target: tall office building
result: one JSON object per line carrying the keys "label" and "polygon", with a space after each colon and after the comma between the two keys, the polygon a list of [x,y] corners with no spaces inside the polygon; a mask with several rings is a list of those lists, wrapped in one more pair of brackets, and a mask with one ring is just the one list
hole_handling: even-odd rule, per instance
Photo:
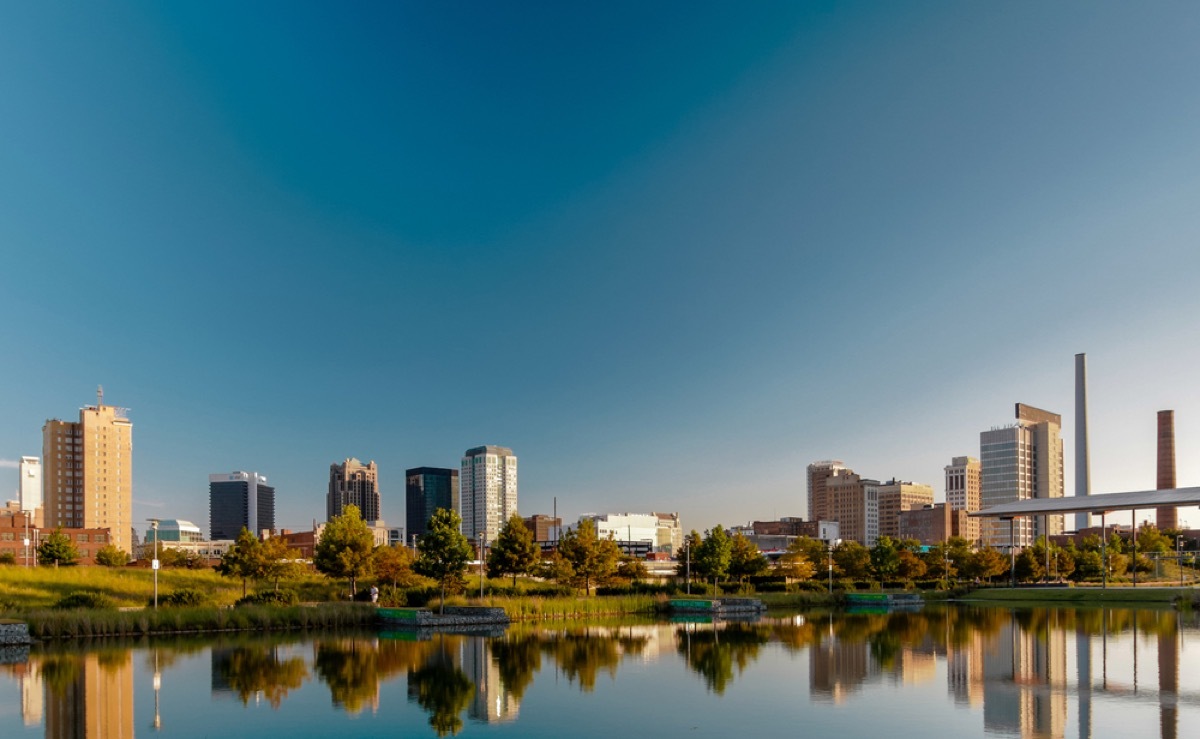
{"label": "tall office building", "polygon": [[500,529],[511,515],[517,512],[517,457],[507,448],[489,445],[468,449],[462,458],[460,469],[460,496],[462,532],[469,538],[478,542],[480,535],[486,536],[486,542],[495,542]]}
{"label": "tall office building", "polygon": [[933,505],[934,494],[932,488],[927,485],[894,480],[879,484],[877,488],[878,510],[878,535],[896,539],[900,538],[899,520],[902,512],[917,510]]}
{"label": "tall office building", "polygon": [[123,408],[104,405],[102,392],[98,392],[98,405],[82,407],[79,421],[46,420],[43,429],[43,471],[44,520],[47,527],[109,529],[111,543],[126,552],[132,550],[132,424]]}
{"label": "tall office building", "polygon": [[210,512],[210,539],[214,541],[236,539],[243,527],[256,536],[261,536],[262,530],[275,530],[275,489],[267,485],[267,478],[255,472],[234,471],[230,473],[217,473],[209,476]]}
{"label": "tall office building", "polygon": [[420,467],[406,470],[406,503],[407,527],[410,538],[424,536],[427,531],[428,522],[435,510],[442,508],[458,511],[460,507],[459,470],[444,468]]}
{"label": "tall office building", "polygon": [[[1060,435],[1061,419],[1059,415],[1019,403],[1016,407],[1016,424],[981,432],[981,506],[987,508],[1000,504],[1035,498],[1058,498],[1064,496],[1063,463],[1063,444]],[[980,525],[983,544],[1008,550],[1010,539],[1018,549],[1032,545],[1039,536],[1062,534],[1064,526],[1063,514],[1046,516],[1018,517],[1010,532],[1010,522],[988,518]]]}
{"label": "tall office building", "polygon": [[872,479],[866,479],[846,468],[840,468],[837,472],[824,478],[818,495],[814,497],[814,501],[822,501],[820,505],[826,516],[823,520],[837,521],[839,525],[839,535],[842,540],[854,541],[869,547],[875,545],[881,533],[879,496],[880,482]]}
{"label": "tall office building", "polygon": [[824,520],[833,520],[828,511],[827,505],[828,499],[826,495],[826,480],[830,477],[849,471],[840,460],[826,460],[811,463],[807,467],[807,504],[808,518],[813,521]]}
{"label": "tall office building", "polygon": [[366,521],[381,521],[381,502],[378,484],[378,470],[374,460],[365,465],[356,458],[348,458],[342,463],[331,464],[327,497],[327,521],[341,514],[346,505],[354,505],[359,508],[362,519]]}
{"label": "tall office building", "polygon": [[43,504],[43,482],[41,461],[38,457],[22,456],[18,464],[19,482],[19,504],[22,511],[34,515]]}
{"label": "tall office building", "polygon": [[[944,468],[946,501],[953,511],[962,511],[971,512],[979,510],[981,506],[981,465],[978,459],[967,456],[953,457],[951,463]],[[973,543],[979,541],[980,531],[979,519],[967,517],[964,521],[964,526],[959,535]]]}

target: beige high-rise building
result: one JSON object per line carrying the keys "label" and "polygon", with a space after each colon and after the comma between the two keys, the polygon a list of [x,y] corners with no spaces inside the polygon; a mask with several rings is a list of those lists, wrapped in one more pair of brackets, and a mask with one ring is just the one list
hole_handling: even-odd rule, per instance
{"label": "beige high-rise building", "polygon": [[344,462],[331,464],[327,500],[327,515],[329,520],[336,516],[341,515],[346,505],[354,505],[359,508],[362,519],[366,521],[381,521],[381,498],[378,486],[378,468],[374,461],[365,464],[354,458],[347,458]]}
{"label": "beige high-rise building", "polygon": [[916,510],[933,505],[933,491],[931,486],[893,479],[880,485],[877,490],[878,498],[879,536],[887,536],[893,539],[900,538],[899,516],[902,512]]}
{"label": "beige high-rise building", "polygon": [[[1060,434],[1062,416],[1019,403],[1016,407],[1017,424],[985,431],[980,434],[981,456],[981,506],[985,508],[1005,503],[1036,498],[1059,498],[1064,496],[1063,462],[1063,444]],[[983,544],[1008,550],[1011,538],[1017,549],[1032,545],[1041,536],[1063,534],[1065,517],[1059,515],[1019,517],[1010,533],[1010,522],[989,518],[981,524],[981,537]]]}
{"label": "beige high-rise building", "polygon": [[880,534],[879,481],[867,479],[843,467],[835,474],[823,478],[820,496],[824,499],[821,505],[827,517],[821,520],[838,521],[840,539],[854,541],[869,547],[874,546]]}
{"label": "beige high-rise building", "polygon": [[807,502],[808,518],[813,521],[826,520],[833,520],[828,511],[828,499],[826,487],[826,481],[831,477],[850,472],[840,460],[827,460],[810,463],[807,467]]}
{"label": "beige high-rise building", "polygon": [[[978,459],[967,456],[953,457],[951,464],[944,468],[946,501],[953,511],[962,511],[973,512],[981,509],[981,465]],[[963,538],[974,543],[980,539],[980,519],[967,517],[959,534]]]}
{"label": "beige high-rise building", "polygon": [[48,527],[109,529],[111,543],[126,552],[132,552],[132,424],[126,415],[126,409],[105,405],[99,392],[97,405],[81,408],[79,422],[47,420],[43,428],[43,452],[44,520]]}

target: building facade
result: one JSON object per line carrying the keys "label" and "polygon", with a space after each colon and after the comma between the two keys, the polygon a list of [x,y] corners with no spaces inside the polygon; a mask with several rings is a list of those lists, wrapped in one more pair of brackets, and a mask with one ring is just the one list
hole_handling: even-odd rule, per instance
{"label": "building facade", "polygon": [[599,538],[612,538],[625,551],[632,554],[643,554],[651,552],[660,552],[672,555],[682,547],[683,534],[677,513],[660,513],[652,512],[648,514],[627,513],[613,514],[586,514],[579,519],[592,519]]}
{"label": "building facade", "polygon": [[406,501],[407,531],[410,538],[424,536],[427,530],[428,521],[437,509],[442,508],[456,511],[460,511],[459,471],[447,468],[420,467],[406,470]]}
{"label": "building facade", "polygon": [[217,473],[209,476],[210,514],[210,540],[236,540],[243,526],[257,537],[261,537],[263,531],[273,531],[275,527],[275,489],[267,484],[267,477],[254,472],[235,471],[230,473]]}
{"label": "building facade", "polygon": [[20,510],[34,514],[35,518],[43,518],[43,480],[41,460],[37,457],[27,456],[22,456],[18,462],[19,485],[18,489]]}
{"label": "building facade", "polygon": [[132,550],[132,424],[127,417],[126,409],[103,405],[102,394],[98,394],[98,404],[81,408],[79,421],[47,420],[43,428],[43,455],[42,459],[44,520],[47,526],[83,529],[108,529],[111,533],[111,542],[126,553]]}
{"label": "building facade", "polygon": [[[20,510],[19,505],[10,505],[0,509],[0,555],[11,555],[18,566],[36,566],[36,549],[48,535],[58,531],[61,527],[40,527],[35,525],[33,514]],[[74,528],[62,527],[61,532],[69,538],[80,554],[77,564],[86,565],[95,564],[95,556],[98,550],[111,543],[111,534],[108,528]],[[30,546],[24,545],[27,538]]]}
{"label": "building facade", "polygon": [[822,520],[836,521],[839,525],[840,537],[844,540],[852,540],[869,547],[876,545],[880,533],[879,481],[865,478],[844,468],[824,479],[822,494],[825,498],[824,508],[827,514]]}
{"label": "building facade", "polygon": [[[981,508],[988,508],[996,505],[1034,498],[1056,498],[1064,496],[1063,461],[1063,443],[1060,435],[1061,419],[1059,415],[1019,403],[1015,405],[1017,422],[1013,425],[982,432],[980,437],[981,483]],[[992,518],[984,519],[981,524],[982,544],[1007,550],[1011,543],[1018,549],[1032,545],[1039,536],[1063,534],[1064,516],[1059,514],[1047,516],[1018,517],[1010,531],[1010,522]]]}
{"label": "building facade", "polygon": [[832,519],[829,510],[826,481],[828,478],[852,472],[839,460],[825,460],[812,463],[807,466],[807,506],[808,516],[810,520]]}
{"label": "building facade", "polygon": [[460,513],[462,520],[462,533],[477,543],[482,535],[489,542],[495,542],[500,529],[511,515],[517,512],[517,458],[509,448],[488,445],[467,450],[461,461],[459,481],[460,485]]}
{"label": "building facade", "polygon": [[[971,512],[981,510],[981,465],[978,459],[967,456],[953,457],[951,463],[944,468],[946,501],[953,511],[962,511]],[[973,543],[978,543],[980,536],[980,519],[967,517],[960,533],[955,534]]]}
{"label": "building facade", "polygon": [[879,536],[887,536],[893,539],[901,538],[899,522],[901,513],[919,509],[933,505],[934,494],[931,486],[893,479],[877,487],[879,528]]}
{"label": "building facade", "polygon": [[556,517],[543,514],[536,514],[524,519],[526,527],[532,534],[535,542],[541,544],[555,544],[561,539],[561,517]]}
{"label": "building facade", "polygon": [[355,458],[347,458],[341,464],[333,463],[330,467],[327,501],[327,520],[342,514],[346,505],[354,505],[358,507],[363,521],[377,521],[382,519],[380,491],[378,485],[378,471],[376,463],[372,461],[365,465]]}

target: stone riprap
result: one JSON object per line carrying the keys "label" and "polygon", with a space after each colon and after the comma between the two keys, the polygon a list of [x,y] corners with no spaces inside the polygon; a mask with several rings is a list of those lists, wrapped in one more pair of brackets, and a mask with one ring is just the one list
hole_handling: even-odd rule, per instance
{"label": "stone riprap", "polygon": [[481,607],[446,607],[444,614],[438,614],[430,609],[388,608],[378,608],[381,620],[389,627],[410,628],[456,628],[486,625],[507,625],[511,621],[503,608]]}
{"label": "stone riprap", "polygon": [[28,626],[24,621],[0,620],[0,646],[30,645],[33,642],[29,634]]}

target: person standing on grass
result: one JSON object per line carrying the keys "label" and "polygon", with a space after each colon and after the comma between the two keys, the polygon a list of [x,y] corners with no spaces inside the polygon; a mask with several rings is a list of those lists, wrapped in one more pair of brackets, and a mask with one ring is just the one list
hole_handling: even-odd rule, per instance
{"label": "person standing on grass", "polygon": [[370,590],[371,601],[373,604],[378,602],[379,595],[379,591],[377,587],[373,585]]}

